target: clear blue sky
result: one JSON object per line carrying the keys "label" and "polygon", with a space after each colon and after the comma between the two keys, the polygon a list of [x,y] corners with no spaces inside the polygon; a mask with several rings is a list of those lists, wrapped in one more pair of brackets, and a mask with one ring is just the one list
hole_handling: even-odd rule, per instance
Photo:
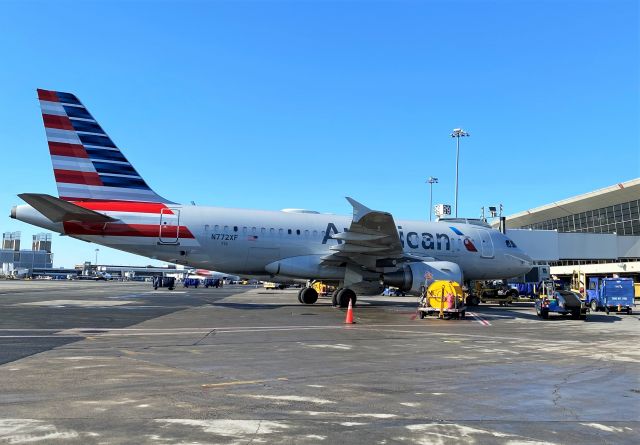
{"label": "clear blue sky", "polygon": [[[424,219],[428,214],[428,175],[441,178],[434,190],[434,201],[454,203],[455,145],[448,133],[460,125],[473,135],[461,142],[460,215],[478,217],[480,206],[502,203],[509,214],[640,176],[639,12],[636,0],[568,1],[506,1],[278,2],[96,2],[0,2],[0,81],[4,88],[0,110],[0,213],[6,216],[22,191],[57,194],[35,90],[39,87],[76,93],[155,191],[177,202],[266,209],[294,207],[346,214],[351,210],[343,196],[352,196],[372,208],[389,211],[399,218]],[[93,258],[94,245],[62,237],[54,236],[55,265],[68,266]],[[101,247],[100,263],[148,264],[152,261]],[[25,238],[40,230],[1,216],[0,231],[22,230]]]}

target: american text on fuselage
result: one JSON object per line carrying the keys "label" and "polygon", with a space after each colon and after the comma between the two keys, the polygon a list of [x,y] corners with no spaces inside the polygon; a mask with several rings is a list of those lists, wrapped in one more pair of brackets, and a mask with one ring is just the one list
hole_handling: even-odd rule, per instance
{"label": "american text on fuselage", "polygon": [[[421,247],[426,250],[450,250],[451,247],[449,235],[440,233],[433,234],[426,232],[422,232],[420,235],[416,232],[408,232],[406,236],[406,245],[412,249],[417,249]],[[322,243],[326,245],[328,241],[333,239],[330,235],[339,233],[334,223],[328,223]],[[405,246],[405,237],[402,226],[397,226],[401,244],[404,249]],[[339,244],[343,244],[340,239],[334,240]],[[345,232],[349,230],[344,227]]]}

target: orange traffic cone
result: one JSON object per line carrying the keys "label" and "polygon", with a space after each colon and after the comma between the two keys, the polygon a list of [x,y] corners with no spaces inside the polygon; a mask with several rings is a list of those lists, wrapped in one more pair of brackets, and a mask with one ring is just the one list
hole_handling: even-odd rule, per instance
{"label": "orange traffic cone", "polygon": [[344,323],[347,324],[353,324],[355,323],[353,319],[353,312],[352,299],[349,299],[348,310],[347,308],[346,318]]}

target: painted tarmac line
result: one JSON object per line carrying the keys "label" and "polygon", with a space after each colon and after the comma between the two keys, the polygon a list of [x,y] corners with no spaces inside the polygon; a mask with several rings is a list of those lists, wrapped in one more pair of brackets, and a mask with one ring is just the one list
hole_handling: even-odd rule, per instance
{"label": "painted tarmac line", "polygon": [[221,388],[225,388],[230,386],[243,385],[250,385],[270,382],[281,381],[288,381],[288,378],[284,377],[279,377],[281,378],[269,379],[258,380],[238,381],[234,381],[218,383],[208,384],[202,384],[201,387],[211,389]]}
{"label": "painted tarmac line", "polygon": [[76,335],[13,335],[3,336],[5,335],[0,336],[0,340],[2,338],[80,338],[85,336],[78,334]]}
{"label": "painted tarmac line", "polygon": [[472,312],[469,312],[468,315],[470,315],[479,323],[484,326],[491,326],[491,323],[487,320],[483,318],[477,314]]}
{"label": "painted tarmac line", "polygon": [[47,335],[0,335],[0,338],[73,338],[90,336],[94,338],[103,337],[134,337],[157,336],[185,336],[202,335],[212,331],[216,334],[250,333],[261,332],[268,332],[318,330],[331,330],[344,329],[346,326],[341,325],[337,326],[317,327],[296,327],[276,329],[261,329],[257,328],[238,330],[239,329],[229,330],[220,330],[214,329],[206,331],[205,330],[189,331],[158,331],[158,330],[130,332],[110,332],[111,330],[103,328],[99,328],[96,330],[104,330],[108,332],[88,332],[92,329],[72,330],[66,330],[59,333],[54,333]]}
{"label": "painted tarmac line", "polygon": [[478,334],[465,334],[444,332],[424,331],[394,329],[379,329],[374,326],[362,326],[362,325],[357,328],[364,331],[369,330],[373,330],[377,332],[388,332],[408,334],[416,334],[420,336],[443,336],[450,337],[454,336],[459,337],[478,338],[485,339],[508,340],[514,342],[520,342],[512,337]]}
{"label": "painted tarmac line", "polygon": [[[298,328],[303,329],[308,329],[312,328],[319,329],[334,329],[343,327],[341,321],[340,324],[332,325],[290,325],[268,326],[205,326],[187,327],[165,328],[108,328],[95,326],[79,327],[63,329],[43,328],[0,328],[0,332],[53,332],[65,332],[88,331],[100,330],[112,332],[143,331],[171,331],[208,332],[213,330],[218,331],[226,331],[231,332],[237,330],[251,330],[255,329],[266,330],[294,329]],[[421,326],[414,323],[404,323],[400,324],[380,324],[360,325],[360,327],[391,328],[414,327]]]}
{"label": "painted tarmac line", "polygon": [[[226,334],[241,333],[316,330],[337,330],[349,328],[351,330],[372,330],[422,335],[441,335],[469,337],[486,337],[477,334],[440,333],[416,328],[427,327],[433,327],[433,325],[400,324],[364,325],[340,325],[327,325],[301,326],[297,325],[274,327],[276,326],[228,327],[218,328],[214,327],[200,328],[169,328],[163,329],[141,328],[92,328],[88,327],[67,329],[54,332],[50,329],[2,329],[0,332],[13,333],[17,334],[5,335],[0,334],[0,338],[54,338],[75,337],[89,335],[96,337],[161,336],[200,335],[213,331],[217,334]],[[484,326],[491,326],[490,322],[475,314],[469,313],[476,319],[475,321]],[[18,335],[20,332],[48,332],[49,334]],[[392,329],[401,327],[414,328],[414,330]],[[490,336],[490,338],[498,338],[513,339],[509,337],[498,337]],[[103,332],[90,332],[92,331],[105,331]]]}

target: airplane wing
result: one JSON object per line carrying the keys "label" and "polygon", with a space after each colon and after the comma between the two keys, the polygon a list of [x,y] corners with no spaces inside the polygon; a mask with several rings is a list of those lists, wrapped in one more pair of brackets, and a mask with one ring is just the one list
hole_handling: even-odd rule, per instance
{"label": "airplane wing", "polygon": [[47,194],[29,193],[24,193],[17,195],[22,199],[53,222],[75,221],[80,222],[112,222],[118,220],[104,214],[78,206],[70,202],[59,199]]}
{"label": "airplane wing", "polygon": [[414,261],[426,261],[433,259],[404,253],[396,224],[391,213],[372,210],[352,198],[347,197],[348,202],[353,206],[353,218],[348,231],[343,232],[332,235],[332,238],[343,242],[330,248],[333,252],[323,258],[323,263],[330,264],[351,263],[371,270],[382,271],[381,269],[394,268],[401,262]]}

